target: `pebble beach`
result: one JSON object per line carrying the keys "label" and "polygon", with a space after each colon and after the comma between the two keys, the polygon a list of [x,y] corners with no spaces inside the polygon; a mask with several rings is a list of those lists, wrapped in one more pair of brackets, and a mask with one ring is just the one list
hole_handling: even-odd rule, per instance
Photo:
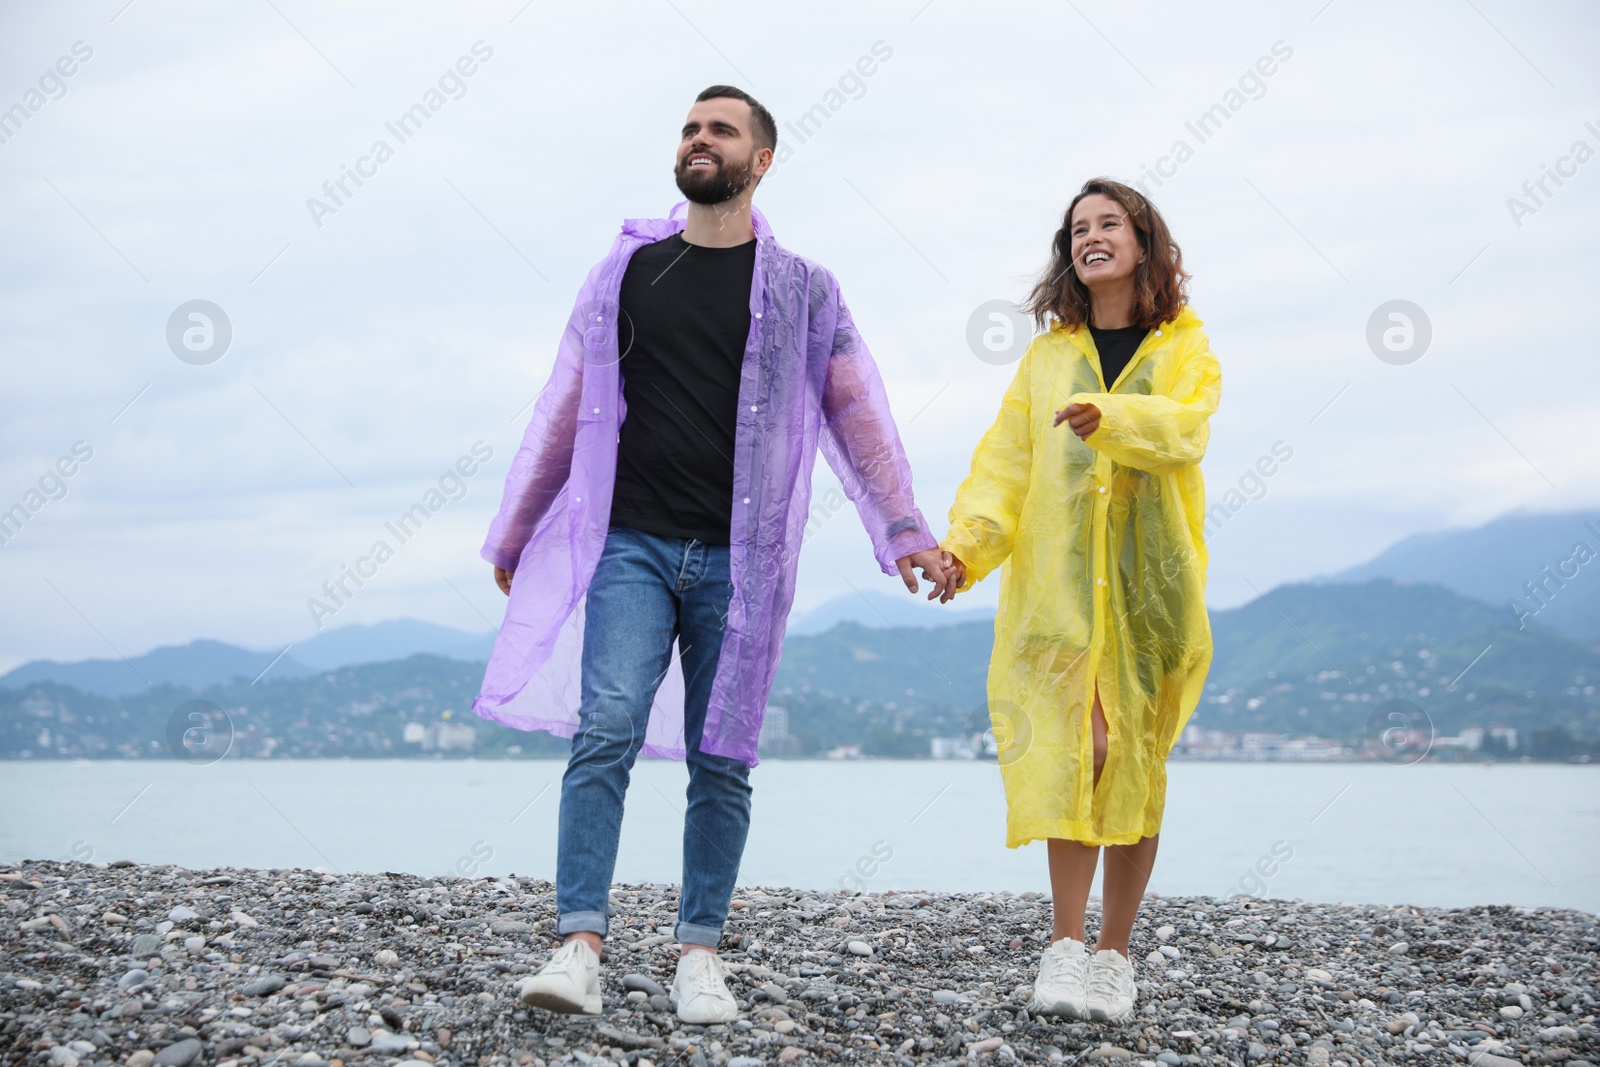
{"label": "pebble beach", "polygon": [[679,1023],[666,997],[678,951],[670,935],[678,897],[672,886],[617,885],[603,971],[606,1010],[598,1017],[557,1016],[522,1007],[516,996],[521,978],[541,966],[555,946],[554,886],[528,877],[432,878],[403,874],[32,861],[0,866],[0,1062],[55,1067],[104,1064],[131,1067],[436,1067],[618,1063],[696,1067],[837,1062],[885,1064],[1098,1063],[1104,1067],[1298,1064],[1373,1067],[1383,1064],[1594,1067],[1600,1060],[1596,1022],[1600,928],[1594,914],[1568,909],[1492,906],[1452,909],[1206,897],[1149,898],[1133,940],[1140,995],[1135,1020],[1123,1026],[1030,1017],[1027,1000],[1049,929],[1050,901],[1039,894],[839,893],[764,887],[739,890],[722,948],[742,1014],[733,1024],[703,1027]]}

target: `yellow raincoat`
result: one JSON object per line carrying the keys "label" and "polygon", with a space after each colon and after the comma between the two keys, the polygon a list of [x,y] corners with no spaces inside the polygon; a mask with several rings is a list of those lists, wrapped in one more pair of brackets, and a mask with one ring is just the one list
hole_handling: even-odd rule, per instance
{"label": "yellow raincoat", "polygon": [[[1204,486],[1199,467],[1220,393],[1220,370],[1198,317],[1186,305],[1171,322],[1151,331],[1109,390],[1101,378],[1099,357],[1088,329],[1058,327],[1035,338],[1024,355],[995,422],[979,444],[950,512],[951,529],[941,546],[967,564],[967,588],[1002,566],[1000,597],[987,692],[1008,804],[1008,847],[1047,837],[1099,845],[1130,844],[1159,832],[1165,802],[1167,755],[1198,701],[1211,660],[1212,644],[1205,603]],[[1099,427],[1084,442],[1053,415],[1068,403],[1092,403],[1102,412]],[[1108,752],[1098,789],[1094,785],[1091,717],[1096,679],[1107,724]]]}

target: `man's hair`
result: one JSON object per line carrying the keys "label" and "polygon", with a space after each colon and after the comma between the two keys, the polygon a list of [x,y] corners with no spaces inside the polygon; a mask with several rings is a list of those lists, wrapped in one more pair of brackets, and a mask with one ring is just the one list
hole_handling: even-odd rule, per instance
{"label": "man's hair", "polygon": [[696,98],[696,103],[717,98],[730,98],[744,101],[751,110],[754,127],[752,137],[756,149],[775,149],[777,140],[777,131],[775,121],[770,112],[758,101],[745,91],[731,85],[714,85],[702,91]]}

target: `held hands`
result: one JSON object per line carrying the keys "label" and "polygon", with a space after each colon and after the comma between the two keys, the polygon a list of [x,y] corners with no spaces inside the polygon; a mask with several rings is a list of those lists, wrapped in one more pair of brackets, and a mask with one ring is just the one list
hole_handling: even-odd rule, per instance
{"label": "held hands", "polygon": [[901,558],[896,561],[901,576],[911,594],[919,591],[919,585],[913,573],[913,567],[921,568],[923,577],[932,583],[933,587],[928,596],[929,601],[938,598],[942,604],[955,595],[954,575],[945,568],[948,555],[936,549],[928,549]]}
{"label": "held hands", "polygon": [[1101,417],[1100,410],[1093,404],[1069,404],[1055,413],[1054,426],[1058,426],[1066,420],[1073,432],[1082,439],[1086,439],[1098,429]]}
{"label": "held hands", "polygon": [[947,575],[947,593],[941,597],[940,603],[944,603],[953,598],[957,590],[965,588],[967,572],[966,566],[960,559],[949,552],[943,551],[940,556]]}

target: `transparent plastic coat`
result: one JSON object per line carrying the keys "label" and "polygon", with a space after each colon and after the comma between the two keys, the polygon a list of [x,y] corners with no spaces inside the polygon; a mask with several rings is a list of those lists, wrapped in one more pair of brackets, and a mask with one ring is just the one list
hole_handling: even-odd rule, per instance
{"label": "transparent plastic coat", "polygon": [[[757,739],[781,650],[810,503],[812,472],[819,447],[859,512],[883,572],[897,575],[896,559],[937,545],[913,498],[910,471],[876,366],[858,334],[831,272],[779,246],[759,210],[753,216],[757,245],[750,300],[751,330],[743,358],[736,429],[730,547],[733,593],[701,744],[704,752],[757,763]],[[623,273],[634,250],[684,229],[680,203],[666,219],[626,220],[609,254],[588,275],[562,337],[552,372],[508,472],[502,503],[481,552],[486,560],[515,574],[506,614],[473,712],[519,729],[571,736],[578,726],[584,597],[607,535],[615,474],[627,355],[618,351],[619,294]],[[677,655],[657,695],[642,748],[646,756],[685,757],[682,677]]]}
{"label": "transparent plastic coat", "polygon": [[[943,546],[967,564],[967,589],[1001,567],[1000,597],[988,686],[989,706],[1008,802],[1008,846],[1044,838],[1063,838],[1091,844],[1129,844],[1159,831],[1165,800],[1165,759],[1199,699],[1213,651],[1204,595],[1207,555],[1203,540],[1204,490],[1200,467],[1220,393],[1220,371],[1198,318],[1185,306],[1175,319],[1150,333],[1109,390],[1102,380],[1098,355],[1088,329],[1055,328],[1033,340],[957,494]],[[1102,413],[1098,429],[1084,442],[1065,424],[1053,426],[1055,411],[1073,402],[1094,404]],[[1108,728],[1108,754],[1098,789],[1094,788],[1091,716],[1096,679]]]}

